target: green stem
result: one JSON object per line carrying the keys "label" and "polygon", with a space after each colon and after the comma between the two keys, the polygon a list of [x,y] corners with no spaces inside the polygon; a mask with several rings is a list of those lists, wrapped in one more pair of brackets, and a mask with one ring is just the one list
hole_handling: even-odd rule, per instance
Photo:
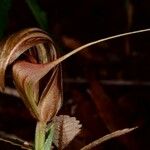
{"label": "green stem", "polygon": [[46,123],[44,122],[37,122],[36,128],[35,139],[35,150],[44,150],[45,139],[46,131]]}

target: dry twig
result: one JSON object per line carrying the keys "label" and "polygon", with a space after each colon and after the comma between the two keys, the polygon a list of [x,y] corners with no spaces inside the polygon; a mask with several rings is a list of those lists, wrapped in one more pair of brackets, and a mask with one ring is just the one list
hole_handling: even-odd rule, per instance
{"label": "dry twig", "polygon": [[7,134],[4,132],[0,131],[0,141],[2,141],[12,144],[10,145],[14,145],[23,148],[21,149],[32,150],[33,145],[30,143],[14,135]]}

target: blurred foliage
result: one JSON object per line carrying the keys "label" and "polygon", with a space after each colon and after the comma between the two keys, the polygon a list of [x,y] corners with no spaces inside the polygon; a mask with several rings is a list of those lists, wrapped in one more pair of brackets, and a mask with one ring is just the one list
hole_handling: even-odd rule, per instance
{"label": "blurred foliage", "polygon": [[3,35],[7,25],[8,19],[9,9],[10,11],[12,0],[1,0],[0,3],[0,37],[1,39]]}
{"label": "blurred foliage", "polygon": [[[40,6],[37,1],[38,0],[26,0],[26,2],[33,15],[33,16],[38,24],[40,28],[45,29],[43,30],[48,30],[48,21],[47,14],[45,12]],[[12,4],[12,0],[1,0],[0,3],[0,38],[2,38],[7,27],[7,26],[9,19],[9,12],[11,8]]]}
{"label": "blurred foliage", "polygon": [[29,7],[32,12],[32,13],[35,18],[37,22],[40,26],[42,29],[47,30],[48,28],[48,24],[47,13],[46,15],[45,11],[42,10],[37,1],[38,0],[26,0],[27,3]]}

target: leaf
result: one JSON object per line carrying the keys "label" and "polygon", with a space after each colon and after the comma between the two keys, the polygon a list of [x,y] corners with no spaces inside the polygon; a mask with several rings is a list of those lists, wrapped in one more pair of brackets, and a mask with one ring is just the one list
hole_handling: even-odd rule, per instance
{"label": "leaf", "polygon": [[113,138],[118,137],[122,135],[126,134],[133,131],[134,130],[138,128],[136,127],[132,127],[134,128],[128,128],[116,131],[106,135],[90,143],[81,149],[82,150],[90,150],[100,144],[104,142]]}
{"label": "leaf", "polygon": [[8,20],[8,17],[9,11],[11,7],[12,0],[1,0],[0,3],[0,39],[2,37],[6,28]]}
{"label": "leaf", "polygon": [[2,141],[10,144],[13,145],[20,147],[22,149],[32,150],[33,146],[33,144],[26,141],[14,135],[5,133],[5,132],[0,131],[0,141]]}
{"label": "leaf", "polygon": [[55,126],[54,135],[53,142],[60,150],[65,148],[74,138],[80,131],[82,129],[80,129],[82,125],[78,123],[80,122],[74,117],[72,117],[65,115],[59,115],[61,116],[56,116],[53,121],[54,121]]}
{"label": "leaf", "polygon": [[48,128],[47,135],[48,133],[47,138],[44,145],[44,150],[51,150],[52,143],[54,134],[54,125],[53,123],[49,129]]}
{"label": "leaf", "polygon": [[47,30],[48,28],[48,19],[45,11],[42,10],[37,1],[38,0],[26,0],[26,4],[27,3],[35,18],[38,23],[42,29]]}

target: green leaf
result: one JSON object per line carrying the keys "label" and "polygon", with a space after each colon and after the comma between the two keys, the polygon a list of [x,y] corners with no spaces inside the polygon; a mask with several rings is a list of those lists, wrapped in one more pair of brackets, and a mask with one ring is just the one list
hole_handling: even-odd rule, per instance
{"label": "green leaf", "polygon": [[26,0],[26,4],[27,3],[29,7],[32,12],[32,13],[35,18],[37,22],[40,26],[42,29],[47,30],[48,28],[48,20],[47,15],[43,9],[42,11],[42,9],[39,5],[37,1],[38,0]]}
{"label": "green leaf", "polygon": [[47,138],[44,145],[44,150],[50,150],[51,149],[52,141],[53,141],[54,129],[55,128],[53,123],[48,130],[47,133]]}
{"label": "green leaf", "polygon": [[11,7],[12,0],[1,0],[0,3],[0,39],[2,37],[6,28],[8,20],[8,17],[9,11]]}

